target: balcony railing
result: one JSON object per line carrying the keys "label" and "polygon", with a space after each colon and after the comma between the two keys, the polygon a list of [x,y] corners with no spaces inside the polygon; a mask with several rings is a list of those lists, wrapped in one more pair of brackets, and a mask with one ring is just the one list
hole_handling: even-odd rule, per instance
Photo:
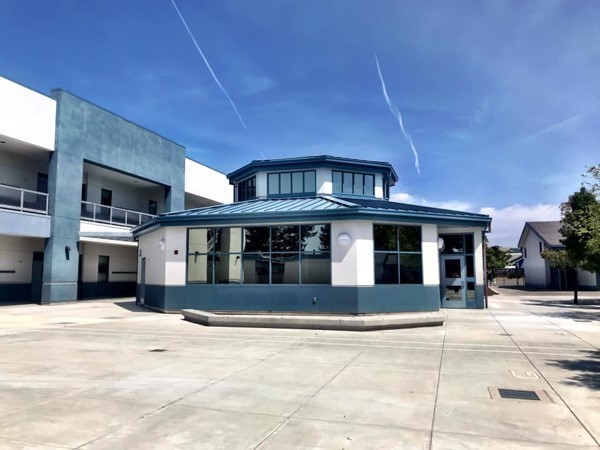
{"label": "balcony railing", "polygon": [[15,210],[23,212],[29,212],[48,215],[48,194],[20,188],[0,184],[0,208]]}
{"label": "balcony railing", "polygon": [[157,216],[140,212],[83,201],[81,203],[81,218],[85,220],[122,226],[138,226]]}

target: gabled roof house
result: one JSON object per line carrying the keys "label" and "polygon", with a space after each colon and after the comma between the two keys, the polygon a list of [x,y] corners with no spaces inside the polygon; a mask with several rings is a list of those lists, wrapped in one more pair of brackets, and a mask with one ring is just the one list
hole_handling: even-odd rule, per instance
{"label": "gabled roof house", "polygon": [[[562,236],[560,232],[561,221],[539,221],[537,222],[526,222],[520,237],[518,246],[522,249],[523,259],[523,267],[525,271],[525,280],[526,286],[551,289],[568,290],[572,289],[565,270],[551,268],[550,262],[541,257],[541,252],[546,249],[557,250],[565,249],[561,242]],[[586,271],[578,271],[578,283],[580,288],[593,290],[600,289],[600,276]]]}

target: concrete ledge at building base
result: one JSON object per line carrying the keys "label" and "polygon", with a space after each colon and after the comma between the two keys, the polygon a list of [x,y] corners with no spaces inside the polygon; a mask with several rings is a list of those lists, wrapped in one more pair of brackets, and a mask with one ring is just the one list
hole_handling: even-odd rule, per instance
{"label": "concrete ledge at building base", "polygon": [[244,313],[217,313],[189,309],[181,311],[185,320],[207,326],[234,327],[279,328],[361,331],[366,331],[434,326],[442,326],[446,317],[443,311],[430,312],[393,313],[366,315],[307,315],[276,313],[266,314]]}

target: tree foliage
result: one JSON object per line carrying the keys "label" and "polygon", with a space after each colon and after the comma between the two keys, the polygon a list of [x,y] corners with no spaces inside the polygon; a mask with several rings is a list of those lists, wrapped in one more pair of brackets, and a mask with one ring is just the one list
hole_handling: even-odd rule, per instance
{"label": "tree foliage", "polygon": [[488,246],[486,252],[486,257],[487,269],[495,268],[502,269],[506,267],[509,261],[510,257],[510,253],[502,249],[498,246]]}
{"label": "tree foliage", "polygon": [[584,175],[584,180],[579,191],[572,194],[567,201],[561,205],[561,215],[562,215],[560,232],[562,236],[561,242],[566,249],[557,251],[547,250],[542,252],[542,257],[550,261],[553,267],[567,270],[571,275],[573,279],[575,301],[577,301],[577,281],[576,270],[581,269],[593,272],[600,272],[600,164],[589,168]]}

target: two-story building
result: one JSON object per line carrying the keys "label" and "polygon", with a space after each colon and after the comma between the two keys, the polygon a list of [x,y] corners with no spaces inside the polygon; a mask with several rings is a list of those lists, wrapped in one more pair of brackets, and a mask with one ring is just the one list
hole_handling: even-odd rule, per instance
{"label": "two-story building", "polygon": [[[522,266],[525,272],[525,284],[529,287],[547,289],[573,290],[573,278],[563,269],[553,268],[549,260],[542,258],[542,251],[551,250],[557,251],[566,249],[561,241],[563,237],[560,231],[562,225],[560,221],[537,221],[535,222],[526,222],[519,239],[519,246],[523,255]],[[600,274],[577,269],[577,283],[579,288],[585,290],[600,290]]]}
{"label": "two-story building", "polygon": [[62,89],[54,90],[47,96],[0,76],[0,303],[27,300],[44,303],[85,298],[135,295],[138,251],[130,230],[162,213],[230,202],[233,196],[225,175],[186,157],[184,147]]}
{"label": "two-story building", "polygon": [[133,233],[139,244],[137,300],[141,304],[163,311],[174,311],[188,308],[213,311],[282,311],[351,314],[408,311],[435,311],[441,307],[460,308],[485,308],[483,235],[490,227],[491,218],[485,215],[405,204],[389,201],[390,189],[399,179],[390,163],[325,156],[307,157],[254,161],[227,176],[235,191],[235,203],[163,214],[135,228]]}

